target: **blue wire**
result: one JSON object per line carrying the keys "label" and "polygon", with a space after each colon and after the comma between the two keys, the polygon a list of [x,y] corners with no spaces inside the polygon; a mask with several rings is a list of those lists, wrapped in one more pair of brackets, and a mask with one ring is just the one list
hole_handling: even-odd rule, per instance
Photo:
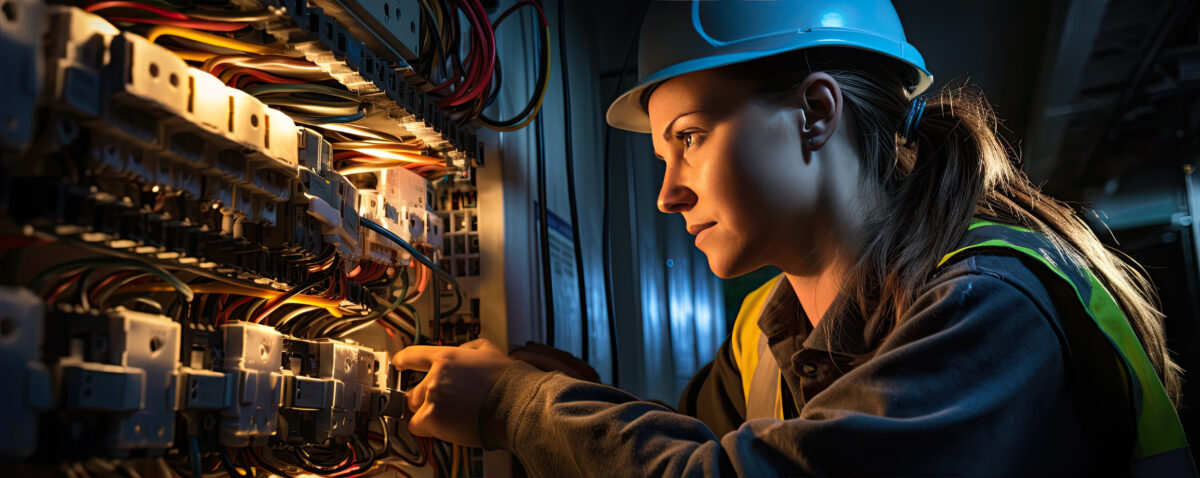
{"label": "blue wire", "polygon": [[201,463],[201,458],[198,441],[196,436],[190,436],[188,441],[189,441],[191,473],[194,478],[201,478],[203,474]]}
{"label": "blue wire", "polygon": [[226,470],[229,475],[233,477],[245,478],[247,476],[239,472],[229,456],[224,450],[220,450],[220,456],[222,463]]}
{"label": "blue wire", "polygon": [[429,268],[439,275],[457,285],[456,279],[448,273],[442,269],[429,258],[417,250],[410,244],[384,227],[365,218],[360,218],[360,223],[364,226],[380,234],[399,245],[408,252],[421,263]]}

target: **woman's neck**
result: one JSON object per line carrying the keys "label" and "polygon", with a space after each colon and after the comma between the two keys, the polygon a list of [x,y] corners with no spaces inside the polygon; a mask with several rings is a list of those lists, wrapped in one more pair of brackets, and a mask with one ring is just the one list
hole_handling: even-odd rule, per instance
{"label": "woman's neck", "polygon": [[814,329],[841,291],[845,275],[849,267],[848,261],[843,260],[843,254],[835,254],[834,258],[819,272],[815,274],[795,274],[784,271],[786,277],[793,289],[800,304],[812,325]]}

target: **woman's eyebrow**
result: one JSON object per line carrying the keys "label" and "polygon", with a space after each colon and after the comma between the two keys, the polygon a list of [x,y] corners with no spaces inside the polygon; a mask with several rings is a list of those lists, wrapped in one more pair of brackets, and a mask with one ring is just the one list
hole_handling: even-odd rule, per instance
{"label": "woman's eyebrow", "polygon": [[673,119],[671,121],[663,132],[662,136],[664,140],[669,142],[671,140],[672,130],[676,121],[685,116],[705,112],[702,110],[694,110],[688,112],[682,113],[678,115]]}

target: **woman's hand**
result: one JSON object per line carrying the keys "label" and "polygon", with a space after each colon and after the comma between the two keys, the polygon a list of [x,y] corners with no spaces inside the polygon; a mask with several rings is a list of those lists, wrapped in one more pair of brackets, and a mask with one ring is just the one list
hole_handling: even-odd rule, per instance
{"label": "woman's hand", "polygon": [[429,371],[426,377],[406,394],[409,408],[414,412],[407,427],[413,435],[430,436],[457,444],[475,447],[482,446],[478,425],[478,419],[485,397],[512,360],[486,339],[477,339],[457,347],[427,346],[410,346],[398,352],[392,359],[394,367],[403,370]]}

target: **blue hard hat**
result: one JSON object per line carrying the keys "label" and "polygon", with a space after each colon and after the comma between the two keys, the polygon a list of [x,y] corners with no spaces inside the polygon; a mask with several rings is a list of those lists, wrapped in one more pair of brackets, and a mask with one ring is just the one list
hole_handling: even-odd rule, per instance
{"label": "blue hard hat", "polygon": [[688,1],[654,1],[648,10],[640,36],[638,62],[639,82],[616,99],[607,111],[607,121],[614,127],[636,132],[650,132],[648,115],[641,102],[641,94],[647,88],[677,76],[699,71],[753,60],[785,52],[814,47],[845,47],[875,52],[900,61],[913,69],[908,93],[914,96],[926,90],[934,80],[917,49],[907,42],[898,15],[889,0],[804,1],[800,0],[750,1],[742,0],[692,0]]}

